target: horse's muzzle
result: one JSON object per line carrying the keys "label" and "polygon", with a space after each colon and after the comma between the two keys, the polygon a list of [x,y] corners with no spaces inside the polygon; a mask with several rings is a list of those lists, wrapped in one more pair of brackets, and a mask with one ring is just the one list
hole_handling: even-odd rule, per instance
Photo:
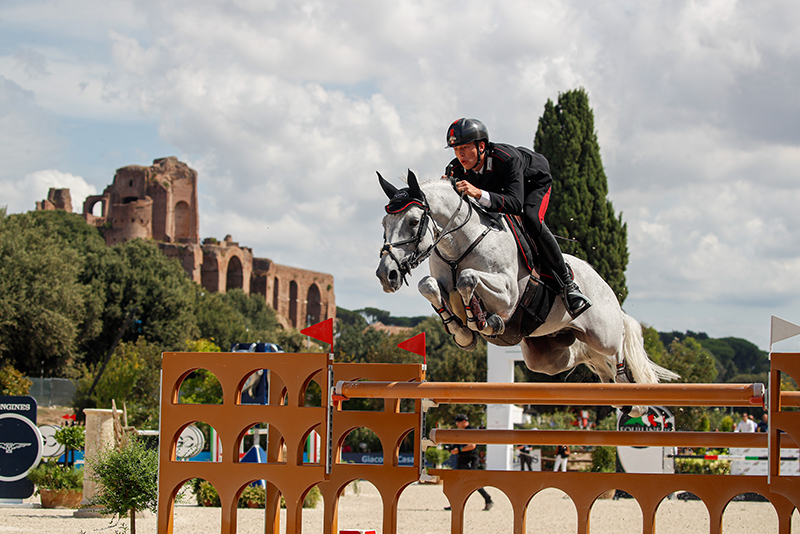
{"label": "horse's muzzle", "polygon": [[393,261],[387,261],[383,257],[376,271],[376,275],[381,282],[384,292],[389,293],[396,292],[402,285],[402,279],[400,271],[396,266]]}

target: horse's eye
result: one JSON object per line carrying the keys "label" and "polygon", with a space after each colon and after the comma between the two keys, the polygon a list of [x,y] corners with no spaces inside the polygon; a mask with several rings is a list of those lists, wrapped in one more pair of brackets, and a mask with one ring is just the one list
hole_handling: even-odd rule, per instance
{"label": "horse's eye", "polygon": [[410,221],[410,226],[413,228],[417,227],[419,224],[419,220],[415,219]]}

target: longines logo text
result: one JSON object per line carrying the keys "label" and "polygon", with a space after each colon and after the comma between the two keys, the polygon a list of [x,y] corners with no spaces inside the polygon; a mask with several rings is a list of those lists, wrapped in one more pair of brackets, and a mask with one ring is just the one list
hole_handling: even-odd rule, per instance
{"label": "longines logo text", "polygon": [[0,404],[0,410],[15,411],[31,411],[31,404],[15,404],[7,403],[5,404]]}

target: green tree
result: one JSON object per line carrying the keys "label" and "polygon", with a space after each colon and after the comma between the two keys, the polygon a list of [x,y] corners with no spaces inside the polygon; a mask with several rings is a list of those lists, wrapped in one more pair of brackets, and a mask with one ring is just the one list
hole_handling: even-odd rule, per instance
{"label": "green tree", "polygon": [[196,316],[200,336],[212,340],[227,351],[234,342],[275,342],[282,328],[279,324],[275,312],[266,303],[262,295],[246,295],[241,289],[235,289],[225,293],[211,293],[198,288],[195,302],[197,311]]}
{"label": "green tree", "polygon": [[94,479],[98,484],[98,492],[93,499],[93,504],[101,506],[113,514],[129,515],[130,519],[131,534],[136,534],[135,517],[136,512],[147,510],[155,513],[158,496],[158,450],[148,449],[137,439],[128,439],[118,448],[103,451],[91,464]]}
{"label": "green tree", "polygon": [[[670,344],[668,352],[664,356],[664,363],[667,368],[679,374],[683,382],[692,383],[713,383],[717,375],[717,370],[713,356],[703,348],[701,344],[692,337],[686,337],[681,341],[675,338]],[[671,408],[675,416],[676,430],[696,430],[704,425],[705,409],[696,407]]]}
{"label": "green tree", "polygon": [[137,427],[157,428],[160,391],[161,351],[158,345],[147,342],[143,337],[134,342],[121,342],[116,348],[90,398],[86,396],[102,364],[82,365],[79,369],[78,389],[76,397],[76,407],[81,405],[86,401],[85,407],[111,408],[113,399],[120,408],[124,402],[127,409],[130,424]]}
{"label": "green tree", "polygon": [[28,395],[32,382],[16,369],[13,366],[9,361],[0,364],[0,395],[5,396],[23,396]]}
{"label": "green tree", "polygon": [[594,119],[587,92],[581,88],[559,94],[557,105],[548,99],[534,139],[534,149],[548,159],[553,177],[552,198],[546,221],[553,234],[576,241],[562,241],[562,250],[588,261],[612,288],[622,304],[628,293],[625,274],[628,262],[627,227],[622,221],[622,215],[616,216],[611,201],[607,199],[608,187],[594,125]]}
{"label": "green tree", "polygon": [[732,337],[721,338],[721,340],[729,345],[734,350],[733,360],[737,368],[739,373],[764,373],[769,371],[769,361],[767,353],[761,350],[754,344],[744,339]]}
{"label": "green tree", "polygon": [[95,308],[90,292],[77,280],[82,264],[82,257],[56,234],[48,232],[36,224],[34,217],[27,215],[6,216],[3,209],[0,213],[0,358],[6,359],[23,374],[58,376],[72,360],[78,356],[78,346],[82,338],[92,332],[94,328],[91,309]]}
{"label": "green tree", "polygon": [[644,348],[650,358],[656,363],[663,366],[663,363],[666,352],[666,348],[661,340],[657,331],[651,327],[643,325]]}
{"label": "green tree", "polygon": [[185,340],[197,337],[197,329],[195,315],[195,296],[200,287],[188,278],[177,260],[167,258],[159,249],[155,242],[141,239],[135,239],[111,248],[112,255],[95,255],[87,258],[85,280],[93,280],[93,285],[105,293],[102,317],[103,330],[86,348],[87,361],[91,364],[102,360],[124,323],[128,311],[135,307],[138,311],[134,325],[123,334],[123,341],[134,341],[142,335],[148,342],[158,345],[164,350],[180,350]]}

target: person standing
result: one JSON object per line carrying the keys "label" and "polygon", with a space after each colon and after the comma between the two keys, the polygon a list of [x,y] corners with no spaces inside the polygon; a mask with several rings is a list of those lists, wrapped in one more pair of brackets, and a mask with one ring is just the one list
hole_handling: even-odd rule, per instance
{"label": "person standing", "polygon": [[525,471],[526,465],[528,471],[533,471],[532,466],[532,460],[531,453],[533,449],[532,445],[519,445],[515,448],[519,451],[520,467],[520,471]]}
{"label": "person standing", "polygon": [[558,446],[557,448],[555,462],[553,471],[559,471],[559,467],[562,472],[567,472],[567,465],[570,452],[569,446]]}
{"label": "person standing", "polygon": [[742,413],[742,418],[739,422],[736,427],[735,432],[746,432],[750,433],[752,432],[756,432],[756,425],[754,421],[748,417],[748,413]]}
{"label": "person standing", "polygon": [[768,414],[766,413],[762,415],[762,420],[758,423],[757,428],[757,432],[764,433],[768,432]]}
{"label": "person standing", "polygon": [[[463,444],[454,446],[450,451],[451,455],[457,455],[456,469],[479,469],[479,458],[476,444]],[[455,425],[459,430],[471,429],[467,415],[463,414],[458,414],[455,418]],[[491,497],[485,489],[481,487],[477,490],[485,500],[484,512],[489,510],[495,505]],[[452,508],[448,506],[444,510],[449,510]]]}

